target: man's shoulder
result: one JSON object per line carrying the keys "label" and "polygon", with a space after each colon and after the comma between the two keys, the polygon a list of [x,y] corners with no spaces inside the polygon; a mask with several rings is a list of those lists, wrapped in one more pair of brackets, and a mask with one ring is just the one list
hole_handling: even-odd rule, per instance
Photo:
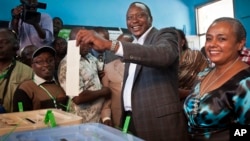
{"label": "man's shoulder", "polygon": [[13,70],[14,75],[15,73],[14,77],[15,75],[16,79],[21,79],[17,81],[20,81],[24,79],[28,79],[32,78],[33,74],[33,69],[30,67],[18,61],[16,61],[16,64],[14,69]]}
{"label": "man's shoulder", "polygon": [[48,19],[52,21],[52,18],[49,14],[45,13],[41,13],[41,19]]}
{"label": "man's shoulder", "polygon": [[176,32],[177,31],[175,27],[164,27],[160,28],[152,27],[151,31],[149,32],[156,32],[169,31],[175,31]]}
{"label": "man's shoulder", "polygon": [[24,86],[30,87],[36,85],[37,86],[35,82],[34,83],[33,79],[27,79],[23,81],[20,83],[20,87],[21,85]]}
{"label": "man's shoulder", "polygon": [[28,66],[25,64],[18,61],[16,61],[16,68],[17,68],[22,71],[27,71],[27,74],[29,72],[33,72],[32,68],[29,66]]}
{"label": "man's shoulder", "polygon": [[172,27],[166,27],[159,29],[158,33],[159,32],[165,32],[177,34],[177,32],[176,28]]}
{"label": "man's shoulder", "polygon": [[158,30],[157,28],[155,33],[156,34],[154,34],[157,39],[161,37],[171,38],[174,37],[177,39],[178,37],[178,32],[175,28],[171,27],[164,27],[166,28],[162,28]]}
{"label": "man's shoulder", "polygon": [[41,13],[41,16],[46,17],[50,17],[51,19],[51,16],[47,13]]}
{"label": "man's shoulder", "polygon": [[154,27],[153,27],[150,32],[151,35],[155,35],[160,36],[161,35],[168,34],[177,35],[177,30],[175,28],[171,27],[166,27],[158,29]]}
{"label": "man's shoulder", "polygon": [[28,79],[23,81],[19,84],[18,89],[22,89],[23,90],[28,94],[32,94],[32,92],[37,86],[35,82],[31,79]]}

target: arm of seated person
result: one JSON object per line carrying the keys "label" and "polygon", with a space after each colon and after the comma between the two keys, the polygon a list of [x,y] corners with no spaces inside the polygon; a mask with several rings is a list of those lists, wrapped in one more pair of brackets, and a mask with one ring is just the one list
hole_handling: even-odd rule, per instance
{"label": "arm of seated person", "polygon": [[99,90],[93,91],[89,90],[85,90],[81,92],[78,96],[76,96],[72,99],[74,103],[78,105],[84,103],[93,101],[101,97],[106,97],[104,98],[110,97],[110,93],[111,93],[110,89],[107,87],[103,87]]}
{"label": "arm of seated person", "polygon": [[111,126],[113,126],[111,118],[111,99],[109,98],[110,99],[106,99],[103,105],[101,112],[101,122],[106,125]]}
{"label": "arm of seated person", "polygon": [[19,111],[18,102],[22,102],[23,110],[24,111],[28,111],[33,110],[33,106],[32,101],[29,97],[24,90],[20,89],[16,89],[16,90],[13,97],[13,112],[17,112]]}

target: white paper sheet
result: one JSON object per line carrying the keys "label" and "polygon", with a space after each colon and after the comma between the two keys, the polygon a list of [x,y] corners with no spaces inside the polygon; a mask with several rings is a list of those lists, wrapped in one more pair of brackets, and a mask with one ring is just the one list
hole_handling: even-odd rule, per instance
{"label": "white paper sheet", "polygon": [[67,56],[67,63],[66,80],[66,94],[71,97],[78,96],[79,92],[79,73],[80,55],[80,47],[77,47],[76,44],[76,40],[70,40],[68,41]]}

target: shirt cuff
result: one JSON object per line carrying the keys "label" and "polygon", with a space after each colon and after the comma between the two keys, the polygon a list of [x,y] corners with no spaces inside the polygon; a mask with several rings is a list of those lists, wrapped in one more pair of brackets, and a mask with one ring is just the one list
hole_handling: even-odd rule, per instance
{"label": "shirt cuff", "polygon": [[111,118],[109,117],[104,117],[102,120],[103,124],[106,120],[111,120]]}
{"label": "shirt cuff", "polygon": [[119,47],[117,51],[116,50],[115,55],[122,56],[123,56],[123,46],[120,41],[118,41],[119,45]]}

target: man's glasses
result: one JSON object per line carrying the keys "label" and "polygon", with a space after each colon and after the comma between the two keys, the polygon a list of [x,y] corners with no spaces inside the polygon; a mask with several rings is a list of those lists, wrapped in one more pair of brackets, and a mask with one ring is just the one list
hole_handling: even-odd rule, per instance
{"label": "man's glasses", "polygon": [[41,60],[33,61],[33,63],[34,63],[41,66],[44,65],[46,64],[44,63],[51,65],[55,63],[55,59],[50,59],[46,60]]}

